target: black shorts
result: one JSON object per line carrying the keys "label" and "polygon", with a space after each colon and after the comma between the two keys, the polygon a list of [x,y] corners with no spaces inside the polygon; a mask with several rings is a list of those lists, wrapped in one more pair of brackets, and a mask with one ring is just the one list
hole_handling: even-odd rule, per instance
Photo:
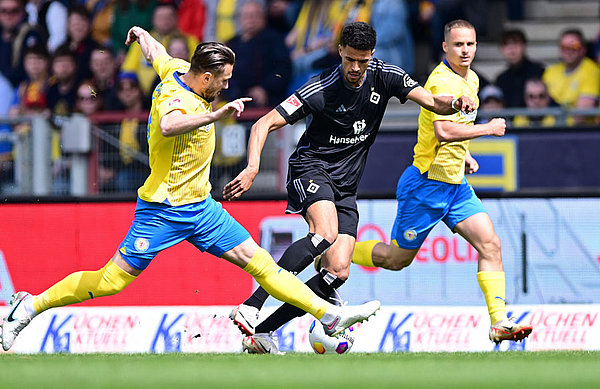
{"label": "black shorts", "polygon": [[333,202],[336,206],[338,222],[338,234],[346,234],[356,238],[359,216],[356,200],[356,193],[341,192],[335,188],[330,178],[324,173],[316,170],[315,172],[302,175],[291,179],[287,184],[288,204],[285,213],[291,213],[305,215],[309,206],[318,201],[325,200]]}

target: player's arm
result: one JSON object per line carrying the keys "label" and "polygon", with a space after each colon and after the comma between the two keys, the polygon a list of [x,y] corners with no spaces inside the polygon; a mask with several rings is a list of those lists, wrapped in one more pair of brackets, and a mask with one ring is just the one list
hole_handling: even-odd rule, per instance
{"label": "player's arm", "polygon": [[407,98],[415,102],[430,111],[443,115],[448,115],[456,113],[458,111],[462,111],[466,113],[470,113],[476,108],[472,100],[466,96],[462,96],[456,99],[450,96],[438,96],[434,95],[424,88],[419,86],[410,91],[407,95]]}
{"label": "player's arm", "polygon": [[197,129],[200,127],[228,117],[234,112],[237,112],[238,118],[244,109],[244,103],[253,100],[250,98],[240,98],[226,104],[218,110],[213,112],[201,114],[187,114],[182,111],[177,109],[169,112],[160,119],[160,127],[162,135],[166,137],[174,136],[184,134]]}
{"label": "player's arm", "polygon": [[157,57],[167,54],[167,52],[164,46],[150,35],[147,31],[140,27],[134,25],[128,32],[125,44],[129,45],[136,41],[139,43],[141,50],[148,63],[152,64]]}
{"label": "player's arm", "polygon": [[439,142],[447,142],[468,140],[487,135],[500,136],[504,135],[506,127],[505,119],[501,118],[495,118],[484,124],[468,125],[447,120],[437,120],[433,122],[435,136]]}
{"label": "player's arm", "polygon": [[252,127],[248,143],[248,163],[246,168],[236,177],[224,187],[223,194],[224,198],[228,200],[234,200],[240,197],[244,193],[249,190],[259,170],[261,153],[269,133],[278,129],[287,124],[286,120],[282,116],[275,108],[267,114],[259,119]]}

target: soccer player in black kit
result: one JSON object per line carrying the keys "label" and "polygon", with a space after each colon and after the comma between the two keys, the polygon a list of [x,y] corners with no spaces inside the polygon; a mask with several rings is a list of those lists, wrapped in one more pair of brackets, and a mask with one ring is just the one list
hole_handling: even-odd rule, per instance
{"label": "soccer player in black kit", "polygon": [[[373,57],[377,33],[368,23],[355,22],[344,25],[338,50],[343,63],[312,78],[278,106],[253,124],[248,145],[248,166],[225,187],[223,193],[225,200],[235,200],[248,190],[259,171],[260,156],[268,133],[306,117],[307,128],[289,159],[287,183],[288,201],[286,213],[302,214],[309,226],[309,234],[288,247],[278,262],[279,266],[297,275],[321,255],[321,270],[306,283],[319,297],[331,298],[348,277],[359,218],[356,201],[358,185],[364,169],[369,148],[373,144],[389,99],[394,95],[403,103],[409,99],[438,114],[452,114],[460,110],[470,112],[474,109],[472,100],[467,97],[435,96],[423,88],[399,67],[385,63]],[[259,312],[268,294],[260,287],[245,302],[233,310],[230,317],[246,336],[243,341],[243,349],[253,353],[278,353],[278,347],[269,334],[296,316],[302,316],[305,312],[289,304],[283,305],[257,326]]]}

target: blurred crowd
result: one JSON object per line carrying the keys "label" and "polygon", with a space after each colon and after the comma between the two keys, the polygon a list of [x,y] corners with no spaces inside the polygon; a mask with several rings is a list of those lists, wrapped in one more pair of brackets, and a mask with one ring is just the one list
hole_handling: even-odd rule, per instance
{"label": "blurred crowd", "polygon": [[[338,36],[344,23],[351,21],[369,21],[379,33],[375,57],[400,66],[411,74],[415,73],[415,42],[427,42],[430,48],[429,63],[440,60],[444,23],[457,18],[468,19],[474,24],[480,37],[487,34],[487,0],[161,0],[0,0],[0,116],[46,115],[57,129],[73,112],[88,115],[103,111],[125,111],[135,117],[148,110],[152,91],[159,81],[151,65],[146,62],[137,43],[129,47],[124,45],[127,31],[133,24],[145,28],[166,47],[171,56],[189,59],[199,41],[215,40],[227,43],[236,53],[236,64],[229,89],[224,91],[222,100],[243,96],[252,97],[251,107],[273,107],[314,74],[339,62],[337,51]],[[510,30],[503,33],[499,43],[507,68],[494,80],[482,80],[480,99],[483,108],[522,107],[541,108],[555,106],[587,108],[597,107],[600,90],[600,40],[586,42],[580,30],[570,29],[559,36],[560,62],[547,67],[526,55],[527,38],[521,30]],[[141,170],[139,177],[146,175],[141,166],[125,169],[139,159],[134,156],[144,152],[145,123],[127,118],[107,139],[119,140],[101,145],[101,149],[113,149],[121,155],[118,168],[99,165],[98,178],[104,187],[116,190],[130,190],[138,184],[125,185],[119,177],[121,170],[128,177]],[[0,141],[0,181],[9,179],[11,148],[9,143]],[[508,19],[522,19],[523,1],[506,1]],[[514,125],[553,125],[552,120],[544,117],[514,119]],[[59,136],[56,132],[53,143],[53,159],[58,160],[61,153]],[[0,132],[27,131],[27,125],[12,126],[0,126]],[[68,168],[57,163],[56,170]]]}

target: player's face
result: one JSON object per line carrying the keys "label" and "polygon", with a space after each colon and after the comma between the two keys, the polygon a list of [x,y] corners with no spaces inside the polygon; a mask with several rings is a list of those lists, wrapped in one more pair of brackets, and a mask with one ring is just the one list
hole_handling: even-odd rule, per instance
{"label": "player's face", "polygon": [[470,28],[460,27],[451,30],[443,43],[443,49],[446,54],[446,58],[450,64],[458,69],[468,70],[474,58],[477,44],[475,30]]}
{"label": "player's face", "polygon": [[347,46],[343,47],[338,45],[339,54],[342,59],[342,68],[345,81],[350,85],[355,87],[361,84],[369,62],[373,55],[374,50],[360,50]]}
{"label": "player's face", "polygon": [[233,65],[226,64],[222,72],[214,74],[212,78],[209,82],[203,94],[203,98],[208,102],[212,102],[221,91],[228,88],[228,84],[229,80],[232,76],[233,69]]}

